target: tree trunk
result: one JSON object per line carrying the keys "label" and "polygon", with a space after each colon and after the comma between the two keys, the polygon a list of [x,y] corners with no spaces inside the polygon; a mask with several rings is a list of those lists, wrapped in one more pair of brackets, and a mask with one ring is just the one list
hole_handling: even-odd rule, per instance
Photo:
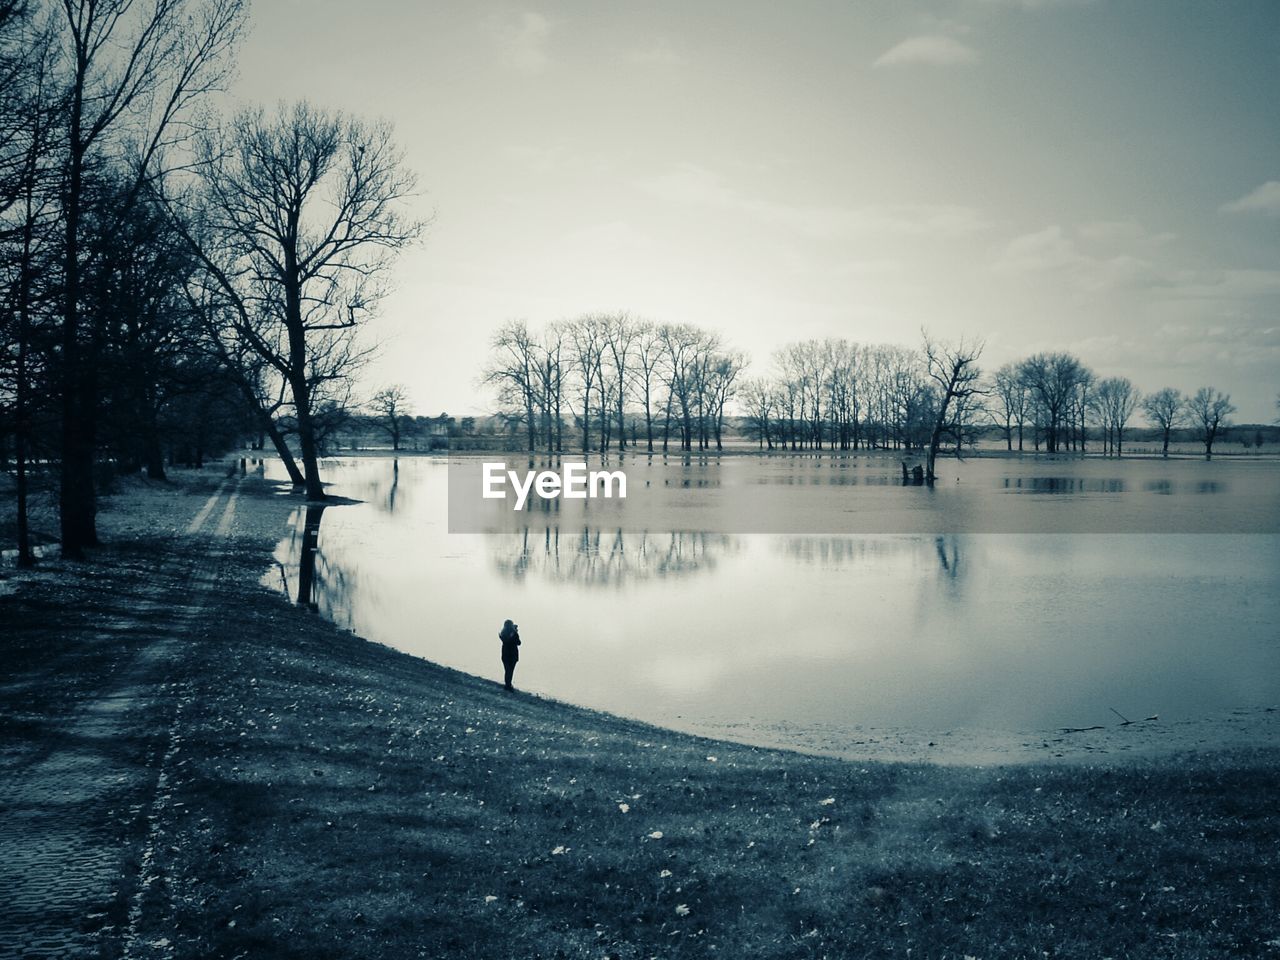
{"label": "tree trunk", "polygon": [[647,449],[650,454],[654,451],[650,393],[647,385],[646,385],[644,406],[645,404],[645,413]]}
{"label": "tree trunk", "polygon": [[618,433],[618,449],[620,452],[624,450],[626,445],[625,432],[624,395],[622,377],[620,372],[619,379],[619,394],[617,410],[619,435]]}
{"label": "tree trunk", "polygon": [[297,417],[300,450],[303,463],[303,473],[306,495],[309,501],[322,501],[326,499],[319,472],[318,461],[318,452],[310,406],[310,399],[304,373],[299,373],[296,369],[291,379]]}
{"label": "tree trunk", "polygon": [[17,562],[18,567],[27,568],[34,565],[34,555],[30,546],[27,462],[28,458],[27,443],[29,425],[27,421],[27,360],[31,305],[31,287],[33,278],[32,253],[34,222],[32,214],[32,175],[29,170],[26,188],[26,214],[23,225],[22,259],[20,264],[18,298],[18,322],[15,364],[15,391],[14,402],[15,424],[15,471]]}
{"label": "tree trunk", "polygon": [[80,294],[79,227],[83,189],[83,147],[82,142],[83,74],[77,76],[73,87],[70,132],[70,151],[65,211],[64,274],[64,310],[62,329],[62,366],[61,373],[62,411],[59,509],[62,556],[68,559],[83,559],[85,548],[97,545],[93,475],[94,443],[89,410],[84,409],[83,373],[79,339],[79,300]]}
{"label": "tree trunk", "polygon": [[286,470],[292,485],[296,487],[302,487],[305,483],[305,479],[283,436],[269,413],[257,406],[258,414],[262,429],[271,440]]}
{"label": "tree trunk", "polygon": [[[285,276],[285,317],[289,347],[289,383],[293,394],[307,500],[318,502],[326,499],[320,476],[318,462],[318,446],[316,442],[307,375],[306,331],[302,315],[301,292],[295,248],[291,247],[286,251]],[[291,235],[297,236],[297,220],[290,223]]]}
{"label": "tree trunk", "polygon": [[524,383],[523,388],[525,400],[525,404],[527,431],[527,448],[529,453],[534,453],[536,449],[536,424],[534,414],[533,392],[530,382],[530,376],[527,363],[524,370]]}

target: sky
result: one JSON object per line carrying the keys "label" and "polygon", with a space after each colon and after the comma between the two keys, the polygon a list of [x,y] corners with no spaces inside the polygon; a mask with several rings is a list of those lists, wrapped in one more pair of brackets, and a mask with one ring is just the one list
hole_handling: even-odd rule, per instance
{"label": "sky", "polygon": [[1217,387],[1232,394],[1239,422],[1272,422],[1280,410],[1280,4],[1274,0],[857,0],[777,3],[752,0],[497,3],[394,0],[257,0],[230,99],[247,104],[297,100],[391,121],[419,184],[413,210],[431,222],[420,243],[396,262],[389,295],[365,334],[383,345],[361,380],[363,395],[392,382],[406,385],[419,414],[488,412],[493,402],[477,381],[493,330],[508,318],[539,324],[588,312],[624,310],[658,322],[691,322],[717,331],[752,358],[751,375],[768,375],[772,350],[797,339],[837,336],[860,342],[918,344],[922,327],[938,338],[985,337],[987,369],[1040,350],[1072,350],[1101,376],[1128,375],[1140,389]]}

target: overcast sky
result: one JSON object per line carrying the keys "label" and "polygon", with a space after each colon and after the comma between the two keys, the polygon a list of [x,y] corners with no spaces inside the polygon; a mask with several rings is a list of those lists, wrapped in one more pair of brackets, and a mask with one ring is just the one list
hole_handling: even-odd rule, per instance
{"label": "overcast sky", "polygon": [[1177,0],[866,0],[835,2],[457,3],[380,0],[257,0],[234,94],[249,103],[308,97],[319,104],[391,120],[421,183],[420,210],[435,217],[421,245],[398,262],[391,296],[370,331],[386,344],[367,376],[369,388],[402,381],[421,412],[478,413],[490,405],[475,383],[493,328],[510,317],[538,323],[590,311],[623,309],[659,321],[688,321],[716,329],[753,357],[752,372],[768,372],[770,351],[788,340],[835,335],[865,342],[917,343],[921,325],[940,336],[985,335],[987,367],[1048,348],[1075,351],[1101,375],[1127,374],[1144,390],[1212,384],[1233,394],[1240,422],[1274,420],[1280,369],[1280,2]]}

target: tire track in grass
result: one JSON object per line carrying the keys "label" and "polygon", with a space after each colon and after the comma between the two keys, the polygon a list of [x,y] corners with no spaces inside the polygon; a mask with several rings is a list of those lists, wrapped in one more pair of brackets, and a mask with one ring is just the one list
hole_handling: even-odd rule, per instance
{"label": "tire track in grass", "polygon": [[[168,820],[172,807],[172,780],[182,741],[181,733],[184,709],[192,700],[190,678],[185,676],[167,685],[174,702],[174,712],[166,732],[158,764],[154,792],[147,817],[147,833],[141,849],[138,882],[131,901],[121,956],[125,958],[171,958],[174,954],[176,930],[171,937],[162,935],[144,939],[141,934],[144,922],[151,926],[163,925],[172,913],[168,901],[168,891],[157,863],[157,855],[166,837]],[[178,637],[192,634],[203,616],[209,595],[218,580],[218,568],[227,548],[226,543],[235,515],[239,489],[238,482],[232,489],[213,534],[213,542],[208,551],[207,562],[189,576],[192,587],[181,615],[181,630],[176,629],[165,641],[163,654],[173,662],[180,658],[183,641]],[[222,488],[212,496],[186,530],[189,535],[198,535],[209,521]]]}
{"label": "tire track in grass", "polygon": [[[118,957],[127,953],[140,920],[167,807],[172,767],[180,750],[179,727],[185,683],[172,678],[213,579],[198,569],[224,554],[221,542],[208,549],[170,549],[159,564],[139,572],[147,578],[137,591],[89,608],[101,619],[78,639],[80,645],[137,643],[119,666],[92,677],[93,687],[67,710],[48,705],[0,754],[0,886],[4,902],[0,914],[0,957]],[[214,535],[222,541],[230,530],[239,481],[224,480],[185,527],[188,537],[205,532],[220,503],[226,502]],[[70,584],[75,595],[93,586],[94,569],[77,567]],[[17,718],[25,717],[22,690],[3,708]],[[45,686],[57,684],[65,674],[41,670],[35,680]],[[76,668],[75,645],[69,655],[58,660],[63,669]],[[168,724],[155,719],[172,710]]]}

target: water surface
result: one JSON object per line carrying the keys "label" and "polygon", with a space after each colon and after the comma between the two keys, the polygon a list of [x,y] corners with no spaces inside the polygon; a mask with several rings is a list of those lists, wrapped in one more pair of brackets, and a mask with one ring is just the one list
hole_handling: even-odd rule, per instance
{"label": "water surface", "polygon": [[[1131,717],[1188,718],[1280,700],[1280,537],[1269,534],[747,534],[684,529],[679,512],[649,517],[652,529],[554,514],[527,515],[516,530],[494,534],[448,533],[447,464],[439,459],[350,458],[325,463],[332,492],[363,502],[311,512],[315,568],[305,572],[310,600],[322,615],[367,637],[473,674],[501,678],[497,633],[505,617],[518,621],[525,643],[516,685],[534,692],[659,723],[688,719],[944,729],[959,727],[1034,730],[1115,722],[1112,707]],[[1050,510],[1084,510],[1096,496],[1161,501],[1163,482],[1205,499],[1231,498],[1230,481],[1208,489],[1200,464],[1090,463],[1075,475],[1060,464],[1050,485],[1041,469],[1018,476],[1016,462],[1002,468],[1013,490],[1051,502]],[[300,508],[270,580],[296,597],[308,518]],[[744,482],[783,488],[787,460],[737,459],[732,468]],[[645,466],[650,477],[715,482],[717,470],[677,462]],[[796,460],[796,483],[817,484],[813,463]],[[833,488],[851,474],[826,467]],[[997,481],[987,496],[1013,497]]]}

